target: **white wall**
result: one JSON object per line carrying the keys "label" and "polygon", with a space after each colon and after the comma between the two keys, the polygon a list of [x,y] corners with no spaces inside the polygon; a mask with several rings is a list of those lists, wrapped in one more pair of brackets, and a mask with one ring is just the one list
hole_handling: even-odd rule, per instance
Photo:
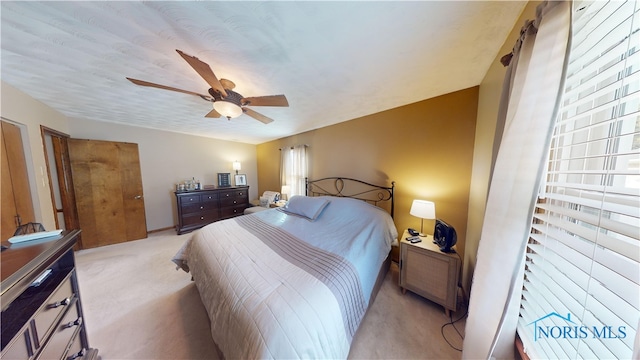
{"label": "white wall", "polygon": [[139,150],[148,232],[173,226],[177,223],[177,214],[174,191],[176,183],[195,177],[204,184],[217,185],[217,172],[235,173],[232,169],[232,162],[236,160],[241,161],[242,169],[240,173],[247,174],[247,182],[250,187],[249,196],[250,200],[258,197],[256,145],[219,140],[158,130],[89,120],[69,119],[70,137],[75,138],[137,143]]}
{"label": "white wall", "polygon": [[0,115],[3,119],[19,126],[22,132],[36,220],[42,223],[48,229],[55,229],[55,217],[49,188],[43,144],[40,127],[42,125],[78,138],[137,143],[139,148],[147,224],[149,231],[175,226],[177,220],[177,216],[174,193],[176,183],[192,177],[201,180],[203,184],[217,184],[217,172],[235,173],[232,169],[232,161],[237,160],[243,164],[241,172],[247,175],[250,200],[258,197],[256,145],[211,139],[202,137],[80,119],[71,119],[4,82],[0,82],[1,88],[1,100]]}

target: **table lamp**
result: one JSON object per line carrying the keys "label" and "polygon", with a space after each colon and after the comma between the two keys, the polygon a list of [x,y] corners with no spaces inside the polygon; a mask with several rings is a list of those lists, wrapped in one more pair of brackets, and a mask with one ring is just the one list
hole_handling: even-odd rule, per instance
{"label": "table lamp", "polygon": [[420,233],[423,234],[423,220],[426,219],[430,220],[435,219],[435,205],[433,202],[424,200],[414,200],[411,207],[410,211],[410,215],[412,215],[421,218],[421,228]]}
{"label": "table lamp", "polygon": [[241,163],[239,161],[235,161],[232,163],[232,167],[236,172],[237,175],[238,173],[238,171],[241,170]]}
{"label": "table lamp", "polygon": [[288,185],[283,185],[281,188],[282,201],[283,200],[288,200],[288,196],[290,192],[290,186]]}

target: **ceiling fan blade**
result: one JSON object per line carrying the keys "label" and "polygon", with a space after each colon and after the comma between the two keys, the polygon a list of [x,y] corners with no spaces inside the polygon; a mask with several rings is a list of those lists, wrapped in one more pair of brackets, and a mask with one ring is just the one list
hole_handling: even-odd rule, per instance
{"label": "ceiling fan blade", "polygon": [[212,109],[209,113],[205,115],[205,117],[212,118],[220,118],[222,115],[218,113],[215,109]]}
{"label": "ceiling fan blade", "polygon": [[245,114],[250,116],[257,120],[263,122],[261,123],[267,124],[273,122],[274,120],[251,109],[242,107],[242,109]]}
{"label": "ceiling fan blade", "polygon": [[220,78],[220,82],[224,89],[231,90],[233,90],[235,87],[235,83],[234,83],[230,80],[222,78],[221,80]]}
{"label": "ceiling fan blade", "polygon": [[245,105],[258,106],[277,106],[288,107],[289,105],[285,95],[269,95],[271,96],[248,97],[242,99],[242,103]]}
{"label": "ceiling fan blade", "polygon": [[205,98],[209,98],[209,96],[207,95],[203,95],[198,93],[180,89],[172,87],[161,85],[149,82],[131,78],[127,77],[128,80],[137,85],[143,86],[152,87],[179,92],[192,95],[199,96]]}
{"label": "ceiling fan blade", "polygon": [[182,51],[175,49],[189,64],[213,89],[218,91],[225,97],[228,95],[222,85],[211,69],[209,65],[203,62],[196,57],[186,54]]}

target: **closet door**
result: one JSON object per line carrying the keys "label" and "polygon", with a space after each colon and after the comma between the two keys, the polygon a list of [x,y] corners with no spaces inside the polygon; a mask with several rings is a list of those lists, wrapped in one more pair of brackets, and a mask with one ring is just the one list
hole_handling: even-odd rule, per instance
{"label": "closet door", "polygon": [[0,211],[1,225],[1,240],[4,241],[11,237],[19,225],[31,222],[35,222],[35,218],[27,171],[26,162],[20,128],[5,121],[0,121],[1,125],[1,169],[2,173],[0,186],[1,194],[1,207]]}
{"label": "closet door", "polygon": [[94,247],[134,240],[147,237],[146,220],[139,159],[137,144],[130,143],[77,139],[68,139],[68,143],[76,202],[84,249]]}

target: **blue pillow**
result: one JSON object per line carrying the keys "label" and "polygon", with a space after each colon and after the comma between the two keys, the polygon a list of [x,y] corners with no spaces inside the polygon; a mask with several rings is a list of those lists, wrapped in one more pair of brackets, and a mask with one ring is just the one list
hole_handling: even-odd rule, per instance
{"label": "blue pillow", "polygon": [[284,212],[289,214],[301,216],[312,221],[316,220],[320,215],[323,210],[330,202],[328,199],[320,197],[310,197],[297,195],[290,198],[286,205],[280,208]]}

